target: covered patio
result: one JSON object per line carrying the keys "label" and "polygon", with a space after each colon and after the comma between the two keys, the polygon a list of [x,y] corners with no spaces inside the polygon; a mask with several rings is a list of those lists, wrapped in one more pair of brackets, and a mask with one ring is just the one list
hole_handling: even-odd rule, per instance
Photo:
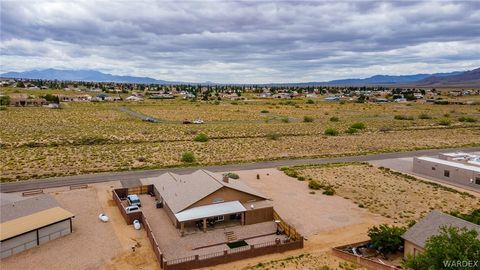
{"label": "covered patio", "polygon": [[231,201],[229,202],[223,202],[191,208],[175,214],[175,217],[180,224],[180,230],[181,236],[185,235],[186,229],[193,229],[197,228],[203,230],[203,233],[207,231],[208,227],[214,227],[216,223],[221,223],[225,225],[229,224],[233,226],[238,225],[245,225],[245,212],[248,210],[238,201]]}

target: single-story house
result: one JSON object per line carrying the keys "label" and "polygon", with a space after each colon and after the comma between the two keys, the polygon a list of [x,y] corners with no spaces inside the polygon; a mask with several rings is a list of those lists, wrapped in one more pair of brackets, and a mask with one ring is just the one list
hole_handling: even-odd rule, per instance
{"label": "single-story house", "polygon": [[404,240],[404,257],[411,255],[413,256],[424,251],[427,240],[432,236],[440,234],[440,229],[444,226],[451,226],[459,228],[475,229],[479,234],[476,238],[480,240],[480,226],[464,220],[441,212],[435,209],[405,232],[402,237]]}
{"label": "single-story house", "polygon": [[38,98],[27,94],[17,93],[11,93],[13,94],[9,94],[10,100],[10,106],[41,106],[46,105],[49,103],[43,98]]}
{"label": "single-story house", "polygon": [[72,219],[75,215],[61,207],[55,199],[49,195],[42,195],[34,197],[23,197],[19,195],[6,193],[1,193],[0,198],[1,205],[0,212],[0,250],[2,259],[57,238],[72,233]]}
{"label": "single-story house", "polygon": [[158,201],[160,201],[172,222],[183,234],[185,227],[194,227],[198,222],[202,222],[204,231],[206,231],[207,221],[231,222],[240,225],[245,225],[258,223],[273,220],[273,206],[269,200],[263,195],[246,185],[240,180],[235,180],[230,178],[226,175],[222,175],[205,170],[199,170],[187,175],[180,175],[172,173],[166,173],[157,177],[142,179],[141,181],[143,185],[153,185],[154,194]]}

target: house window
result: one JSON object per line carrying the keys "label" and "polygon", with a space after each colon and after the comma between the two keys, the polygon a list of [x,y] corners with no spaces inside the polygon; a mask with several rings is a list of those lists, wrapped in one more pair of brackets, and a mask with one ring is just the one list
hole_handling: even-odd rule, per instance
{"label": "house window", "polygon": [[480,177],[476,177],[475,180],[475,184],[480,185]]}
{"label": "house window", "polygon": [[448,170],[444,170],[444,175],[445,177],[449,177],[450,175],[450,171]]}

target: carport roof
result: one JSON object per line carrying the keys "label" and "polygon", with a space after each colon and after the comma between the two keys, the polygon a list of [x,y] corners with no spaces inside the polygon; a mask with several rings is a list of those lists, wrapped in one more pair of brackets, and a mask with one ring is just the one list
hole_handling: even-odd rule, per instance
{"label": "carport roof", "polygon": [[181,222],[193,220],[197,220],[210,217],[219,216],[237,213],[244,212],[246,211],[245,207],[238,201],[233,201],[229,202],[219,203],[202,206],[191,208],[174,215],[180,223]]}
{"label": "carport roof", "polygon": [[41,211],[28,215],[18,218],[7,221],[0,224],[0,241],[2,241],[49,225],[75,216],[70,212],[60,207],[55,207],[45,210]]}

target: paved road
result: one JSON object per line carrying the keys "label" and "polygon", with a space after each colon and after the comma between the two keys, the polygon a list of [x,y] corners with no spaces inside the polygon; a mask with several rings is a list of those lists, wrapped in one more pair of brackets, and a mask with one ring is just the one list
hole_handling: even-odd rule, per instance
{"label": "paved road", "polygon": [[320,164],[336,162],[364,162],[387,159],[428,155],[435,155],[441,152],[463,151],[468,152],[473,152],[480,151],[480,147],[470,147],[466,148],[423,150],[407,152],[386,153],[360,156],[352,156],[329,158],[280,160],[250,163],[233,164],[216,166],[193,167],[181,168],[173,168],[138,171],[113,172],[51,178],[31,180],[7,183],[0,183],[0,192],[15,192],[28,190],[49,188],[82,184],[87,184],[114,181],[120,181],[127,183],[130,181],[138,181],[138,179],[156,176],[168,171],[180,174],[186,174],[201,168],[217,172],[260,169],[285,166],[289,166],[311,164]]}
{"label": "paved road", "polygon": [[140,118],[140,119],[144,121],[148,121],[156,123],[158,123],[161,121],[152,117],[147,116],[131,110],[129,108],[125,107],[120,107],[119,110],[128,114],[134,117]]}

